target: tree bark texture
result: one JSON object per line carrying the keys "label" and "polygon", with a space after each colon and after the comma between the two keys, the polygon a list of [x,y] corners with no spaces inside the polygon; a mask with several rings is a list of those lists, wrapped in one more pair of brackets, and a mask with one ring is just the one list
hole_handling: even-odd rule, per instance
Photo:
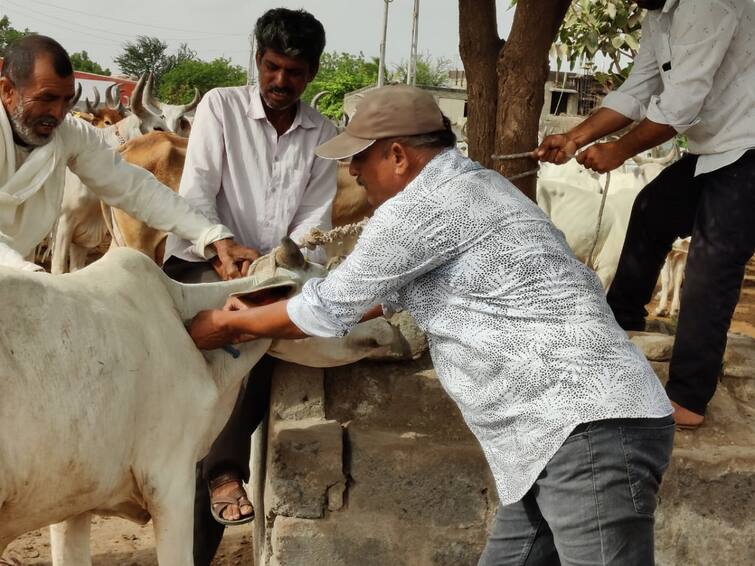
{"label": "tree bark texture", "polygon": [[[518,0],[510,36],[505,42],[498,36],[495,0],[459,0],[460,53],[467,78],[468,112],[466,132],[470,157],[487,167],[496,169],[507,177],[537,168],[537,162],[528,158],[493,162],[492,154],[509,154],[530,151],[536,147],[540,114],[544,100],[544,86],[548,76],[548,52],[572,0]],[[515,185],[534,201],[536,197],[536,175],[514,181]]]}
{"label": "tree bark texture", "polygon": [[[532,150],[537,146],[539,118],[544,101],[544,87],[549,71],[548,53],[571,0],[518,0],[510,35],[497,60],[498,90],[495,154],[510,154]],[[537,168],[537,161],[527,158],[515,160],[496,161],[495,168],[505,176],[510,176]],[[536,197],[536,176],[532,175],[515,181],[515,185],[534,201]]]}
{"label": "tree bark texture", "polygon": [[486,167],[492,168],[494,164],[491,158],[495,148],[496,128],[495,118],[498,101],[498,81],[496,67],[496,61],[505,42],[498,36],[495,0],[459,0],[460,43],[459,47],[467,81],[467,117],[466,130],[469,156]]}

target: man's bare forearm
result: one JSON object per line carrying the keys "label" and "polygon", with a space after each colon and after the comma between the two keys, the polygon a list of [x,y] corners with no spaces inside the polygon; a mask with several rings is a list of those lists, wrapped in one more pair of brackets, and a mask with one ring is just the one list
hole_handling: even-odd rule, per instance
{"label": "man's bare forearm", "polygon": [[616,142],[618,148],[622,155],[628,159],[642,152],[650,149],[667,141],[675,136],[677,132],[674,128],[668,125],[656,123],[644,118],[639,124]]}
{"label": "man's bare forearm", "polygon": [[565,134],[570,139],[576,143],[577,148],[581,148],[607,135],[622,129],[632,123],[632,120],[621,114],[613,110],[606,108],[600,108],[597,112],[588,118],[580,124]]}
{"label": "man's bare forearm", "polygon": [[234,334],[251,338],[262,338],[295,339],[308,337],[289,319],[286,306],[289,301],[285,300],[267,305],[236,311],[225,311],[222,316],[223,322]]}

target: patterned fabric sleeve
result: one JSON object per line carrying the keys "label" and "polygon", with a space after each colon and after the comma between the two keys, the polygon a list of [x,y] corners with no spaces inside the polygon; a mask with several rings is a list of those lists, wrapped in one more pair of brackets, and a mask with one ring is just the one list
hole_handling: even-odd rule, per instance
{"label": "patterned fabric sleeve", "polygon": [[396,291],[446,261],[458,251],[463,243],[449,239],[443,208],[428,202],[419,204],[402,199],[400,195],[382,206],[367,226],[355,249],[340,266],[324,279],[314,279],[307,282],[299,295],[288,301],[288,314],[294,324],[307,334],[324,337],[341,336],[347,333],[373,305],[383,301],[393,309],[398,308]]}

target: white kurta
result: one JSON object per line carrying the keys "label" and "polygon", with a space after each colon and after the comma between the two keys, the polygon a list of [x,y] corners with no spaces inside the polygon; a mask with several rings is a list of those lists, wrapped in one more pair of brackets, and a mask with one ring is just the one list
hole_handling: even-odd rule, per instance
{"label": "white kurta", "polygon": [[53,134],[53,139],[46,145],[33,149],[20,165],[17,158],[21,155],[14,143],[10,126],[5,110],[0,103],[0,219],[0,265],[29,270],[42,269],[25,259],[52,229],[61,211],[66,167],[70,167],[93,192],[107,204],[122,209],[152,227],[176,234],[195,243],[193,251],[203,257],[214,253],[206,247],[216,240],[234,236],[224,225],[212,222],[195,210],[182,198],[156,180],[152,174],[123,160],[120,155],[102,142],[96,130],[81,120],[68,116]]}

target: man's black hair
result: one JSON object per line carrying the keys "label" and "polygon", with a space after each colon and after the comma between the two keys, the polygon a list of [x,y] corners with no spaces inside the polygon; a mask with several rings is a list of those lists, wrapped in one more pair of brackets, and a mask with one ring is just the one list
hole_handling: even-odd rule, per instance
{"label": "man's black hair", "polygon": [[257,21],[255,27],[255,35],[258,53],[262,56],[268,48],[288,56],[306,60],[312,70],[319,68],[319,60],[325,46],[325,32],[321,23],[311,14],[304,10],[292,10],[284,8],[276,8],[266,11]]}
{"label": "man's black hair", "polygon": [[68,53],[58,42],[47,36],[32,34],[21,38],[11,43],[6,49],[1,76],[8,78],[15,86],[23,86],[32,76],[36,59],[43,54],[50,57],[56,74],[62,78],[71,76],[74,71]]}

